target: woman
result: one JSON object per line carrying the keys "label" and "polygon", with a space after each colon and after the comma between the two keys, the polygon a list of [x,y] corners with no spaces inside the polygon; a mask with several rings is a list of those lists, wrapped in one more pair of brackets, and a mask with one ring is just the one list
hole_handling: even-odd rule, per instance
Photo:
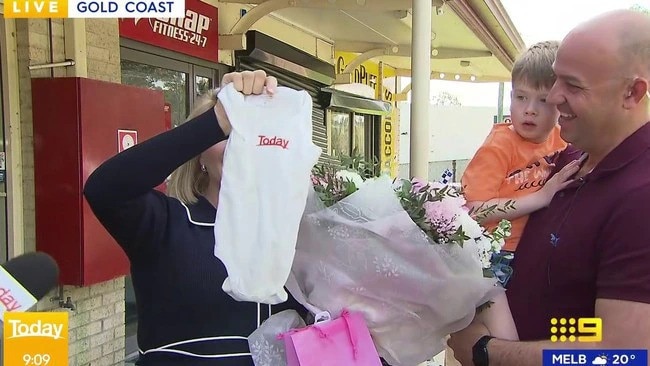
{"label": "woman", "polygon": [[[232,366],[253,365],[246,339],[270,313],[271,306],[245,302],[237,302],[221,290],[227,274],[225,267],[214,255],[214,223],[219,194],[224,149],[231,127],[222,105],[216,100],[216,91],[205,100],[199,103],[183,125],[154,137],[109,159],[91,174],[84,188],[84,194],[97,217],[123,249],[129,258],[137,305],[140,358],[136,365],[198,365]],[[261,71],[225,74],[222,85],[232,82],[237,90],[247,95],[275,91],[277,80]],[[289,308],[304,311],[292,298],[286,302],[273,307],[273,313]],[[172,173],[168,196],[154,189]]]}

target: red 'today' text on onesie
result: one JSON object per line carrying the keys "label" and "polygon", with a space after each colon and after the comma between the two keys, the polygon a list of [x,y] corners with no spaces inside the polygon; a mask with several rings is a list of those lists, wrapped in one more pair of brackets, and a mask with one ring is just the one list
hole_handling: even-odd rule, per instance
{"label": "red 'today' text on onesie", "polygon": [[288,149],[288,145],[289,141],[288,139],[284,139],[276,136],[270,137],[263,135],[259,135],[259,141],[257,146],[278,146],[283,148],[284,149]]}

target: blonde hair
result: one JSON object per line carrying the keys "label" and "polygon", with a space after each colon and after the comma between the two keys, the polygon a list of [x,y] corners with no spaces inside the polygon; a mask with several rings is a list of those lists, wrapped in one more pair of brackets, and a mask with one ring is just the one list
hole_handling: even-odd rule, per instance
{"label": "blonde hair", "polygon": [[[199,196],[203,195],[208,186],[209,180],[208,174],[201,169],[200,159],[200,155],[199,154],[176,169],[171,175],[167,188],[167,192],[169,196],[174,197],[186,204],[192,204],[197,202]],[[217,90],[212,90],[201,96],[184,122],[189,121],[206,112],[211,109],[216,105],[218,88]]]}
{"label": "blonde hair", "polygon": [[538,90],[545,89],[550,89],[553,85],[556,79],[552,67],[560,43],[556,41],[545,41],[536,43],[529,48],[516,60],[512,70],[511,77],[514,89],[514,83],[522,82],[529,86]]}

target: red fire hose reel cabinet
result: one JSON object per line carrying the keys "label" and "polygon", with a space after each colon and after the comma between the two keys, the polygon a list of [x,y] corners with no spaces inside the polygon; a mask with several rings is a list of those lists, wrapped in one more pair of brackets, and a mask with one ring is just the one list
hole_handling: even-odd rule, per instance
{"label": "red fire hose reel cabinet", "polygon": [[154,136],[166,130],[163,92],[91,79],[71,77],[58,78],[36,78],[32,81],[36,241],[36,249],[52,255],[60,266],[60,280],[63,285],[87,286],[129,274],[128,260],[119,246],[98,221],[82,194],[83,187],[88,177],[100,164],[120,151]]}

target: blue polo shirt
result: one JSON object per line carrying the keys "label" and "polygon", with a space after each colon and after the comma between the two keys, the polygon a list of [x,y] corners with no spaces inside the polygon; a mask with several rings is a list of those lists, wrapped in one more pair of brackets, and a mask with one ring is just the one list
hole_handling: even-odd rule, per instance
{"label": "blue polo shirt", "polygon": [[[513,265],[514,273],[508,288],[508,299],[521,341],[548,340],[550,336],[550,318],[593,317],[596,298],[625,300],[650,304],[650,223],[648,219],[650,212],[650,122],[626,139],[600,162],[592,172],[556,194],[548,207],[532,214],[524,231]],[[571,161],[580,157],[582,152],[570,147],[560,154],[556,171]]]}

